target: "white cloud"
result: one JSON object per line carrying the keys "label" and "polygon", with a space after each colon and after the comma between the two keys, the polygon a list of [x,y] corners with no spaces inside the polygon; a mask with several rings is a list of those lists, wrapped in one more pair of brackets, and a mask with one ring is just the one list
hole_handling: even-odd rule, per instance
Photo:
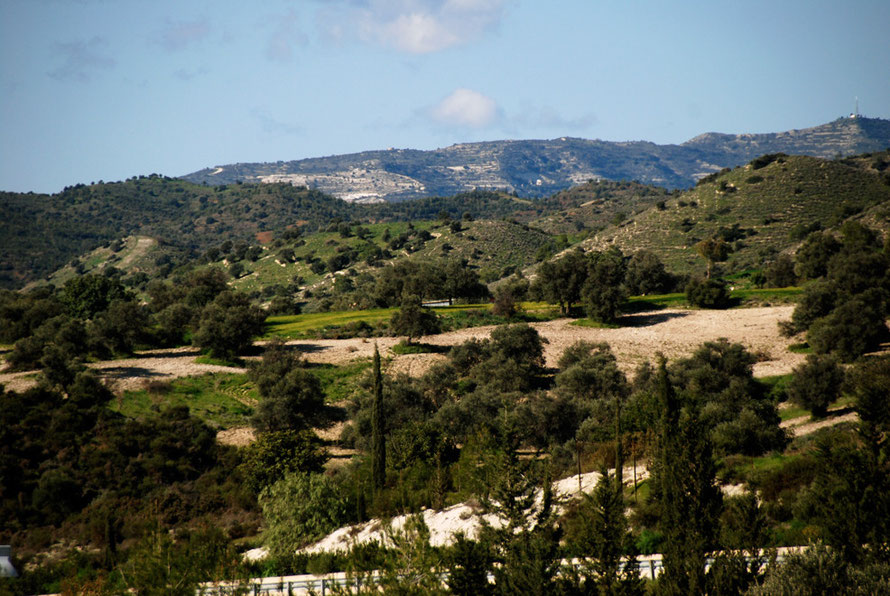
{"label": "white cloud", "polygon": [[501,111],[496,102],[492,99],[476,91],[465,88],[458,88],[435,106],[430,109],[429,113],[433,120],[441,124],[454,125],[471,128],[485,128],[494,124],[501,118]]}
{"label": "white cloud", "polygon": [[327,5],[327,17],[329,33],[336,38],[341,38],[351,30],[363,41],[393,48],[400,51],[418,54],[436,52],[474,40],[496,27],[503,17],[505,0],[360,0],[351,2],[340,2]]}

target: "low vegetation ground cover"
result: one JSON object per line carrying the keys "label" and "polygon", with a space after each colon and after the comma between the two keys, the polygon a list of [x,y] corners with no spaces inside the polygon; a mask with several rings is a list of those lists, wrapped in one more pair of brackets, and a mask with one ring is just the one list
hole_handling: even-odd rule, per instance
{"label": "low vegetation ground cover", "polygon": [[[394,308],[308,313],[293,315],[267,317],[264,338],[305,339],[324,337],[338,338],[379,336],[385,333],[385,326],[399,309]],[[451,330],[483,325],[503,324],[508,319],[491,314],[491,303],[480,304],[464,304],[436,307],[432,309],[440,318],[443,330]],[[553,306],[540,302],[522,302],[520,306],[520,312],[515,319],[528,322],[550,320],[557,315]]]}
{"label": "low vegetation ground cover", "polygon": [[223,429],[247,425],[258,396],[255,388],[245,374],[207,374],[200,376],[180,378],[172,381],[159,380],[146,382],[145,389],[137,391],[127,391],[119,398],[108,405],[111,409],[131,418],[140,418],[170,406],[187,406],[192,414],[211,426],[219,429]]}

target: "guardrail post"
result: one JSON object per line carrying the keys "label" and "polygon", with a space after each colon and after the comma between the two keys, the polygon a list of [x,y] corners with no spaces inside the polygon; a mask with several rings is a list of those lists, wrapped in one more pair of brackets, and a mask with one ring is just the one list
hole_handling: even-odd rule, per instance
{"label": "guardrail post", "polygon": [[326,582],[325,578],[322,578],[321,583],[321,596],[325,596],[326,594]]}
{"label": "guardrail post", "polygon": [[655,581],[655,575],[654,562],[651,558],[649,561],[650,573],[650,578]]}

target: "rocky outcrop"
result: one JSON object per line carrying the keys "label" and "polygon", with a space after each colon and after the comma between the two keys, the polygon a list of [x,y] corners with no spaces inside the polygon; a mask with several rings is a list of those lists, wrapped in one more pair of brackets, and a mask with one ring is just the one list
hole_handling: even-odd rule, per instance
{"label": "rocky outcrop", "polygon": [[188,181],[218,185],[236,182],[285,182],[318,189],[348,201],[366,202],[395,201],[428,196],[447,196],[474,189],[514,191],[525,197],[546,196],[591,179],[636,180],[669,188],[685,188],[693,185],[699,178],[725,167],[735,167],[763,154],[780,152],[830,158],[886,149],[890,144],[890,121],[860,117],[847,117],[813,128],[766,134],[736,134],[706,133],[679,145],[658,145],[647,142],[613,142],[566,137],[550,140],[499,141],[461,144],[429,151],[395,149],[274,163],[242,163],[209,168],[184,176]]}

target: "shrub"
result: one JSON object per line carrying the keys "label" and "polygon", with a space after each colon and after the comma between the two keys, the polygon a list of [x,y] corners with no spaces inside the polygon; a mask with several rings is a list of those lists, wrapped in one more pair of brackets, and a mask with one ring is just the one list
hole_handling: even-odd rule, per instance
{"label": "shrub", "polygon": [[296,549],[317,539],[348,521],[348,508],[345,500],[340,494],[332,480],[321,474],[296,473],[288,475],[261,493],[260,498],[265,524],[264,538],[271,554],[277,558],[287,559],[294,556]]}
{"label": "shrub", "polygon": [[730,301],[730,295],[725,283],[714,279],[708,280],[692,280],[686,287],[686,297],[688,302],[694,306],[702,308],[720,309],[729,307]]}
{"label": "shrub", "polygon": [[848,362],[854,360],[863,354],[878,347],[887,330],[883,312],[879,306],[858,296],[839,305],[832,313],[813,322],[807,333],[807,341],[816,354],[834,354],[843,361]]}
{"label": "shrub", "polygon": [[829,355],[810,354],[804,363],[794,369],[793,376],[786,389],[787,394],[792,402],[810,411],[813,416],[820,417],[825,416],[829,404],[839,396],[844,379],[844,372],[839,366],[835,358]]}

